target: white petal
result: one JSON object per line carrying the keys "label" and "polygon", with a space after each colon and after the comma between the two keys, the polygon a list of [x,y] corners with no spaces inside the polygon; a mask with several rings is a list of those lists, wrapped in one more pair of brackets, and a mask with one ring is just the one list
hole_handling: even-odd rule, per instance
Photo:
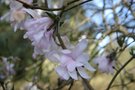
{"label": "white petal", "polygon": [[68,72],[71,77],[72,78],[76,80],[78,80],[78,78],[76,70],[75,70],[71,72]]}
{"label": "white petal", "polygon": [[27,34],[24,34],[23,38],[25,39],[28,38]]}
{"label": "white petal", "polygon": [[7,13],[0,17],[0,21],[4,20],[9,21],[10,15],[11,12],[7,12]]}
{"label": "white petal", "polygon": [[62,53],[65,54],[70,54],[72,52],[70,50],[66,49],[65,50],[61,50]]}
{"label": "white petal", "polygon": [[60,66],[55,69],[56,71],[59,75],[61,77],[66,80],[70,79],[69,78],[69,75],[65,68]]}
{"label": "white petal", "polygon": [[63,64],[67,64],[71,62],[69,61],[73,61],[72,58],[66,55],[61,55],[61,57],[60,62]]}
{"label": "white petal", "polygon": [[73,71],[75,70],[76,66],[74,62],[72,62],[68,64],[67,67],[68,71],[72,72]]}
{"label": "white petal", "polygon": [[92,71],[92,72],[96,70],[88,63],[85,63],[84,67],[90,71]]}
{"label": "white petal", "polygon": [[86,72],[85,72],[84,68],[80,67],[77,68],[77,69],[81,77],[82,77],[86,79],[90,79],[90,78]]}
{"label": "white petal", "polygon": [[76,67],[79,67],[83,65],[84,64],[82,64],[78,62],[73,61],[69,61],[67,67],[68,71],[72,72],[73,71],[74,71]]}
{"label": "white petal", "polygon": [[14,32],[16,32],[18,28],[18,26],[20,25],[16,24],[14,26]]}

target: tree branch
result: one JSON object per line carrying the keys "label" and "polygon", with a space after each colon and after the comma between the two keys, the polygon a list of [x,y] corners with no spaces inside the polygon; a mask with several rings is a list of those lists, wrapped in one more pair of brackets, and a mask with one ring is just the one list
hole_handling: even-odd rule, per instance
{"label": "tree branch", "polygon": [[88,90],[94,90],[92,86],[89,84],[88,80],[87,80],[83,78],[82,77],[83,82],[87,89]]}
{"label": "tree branch", "polygon": [[23,4],[24,7],[32,9],[39,9],[47,11],[58,11],[63,9],[63,7],[59,8],[46,8],[35,6],[31,5],[20,0],[15,0]]}
{"label": "tree branch", "polygon": [[133,55],[122,67],[118,70],[110,82],[106,90],[109,90],[113,83],[116,78],[123,69],[134,59]]}

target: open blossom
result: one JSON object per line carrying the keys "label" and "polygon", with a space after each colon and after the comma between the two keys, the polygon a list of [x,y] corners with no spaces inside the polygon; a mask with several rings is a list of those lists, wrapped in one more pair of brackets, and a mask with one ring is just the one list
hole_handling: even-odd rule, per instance
{"label": "open blossom", "polygon": [[88,62],[89,58],[89,55],[83,52],[84,50],[87,46],[87,42],[86,40],[82,40],[81,43],[80,41],[78,45],[71,50],[67,49],[63,50],[62,49],[60,54],[59,52],[59,56],[57,53],[53,54],[52,53],[52,57],[56,57],[53,59],[58,59],[56,60],[60,62],[60,65],[56,68],[56,72],[60,75],[60,77],[66,80],[68,80],[70,77],[76,80],[78,80],[78,74],[82,77],[86,79],[89,79],[89,77],[85,71],[85,69],[88,69],[90,71],[95,71],[95,69],[91,66],[90,65]]}
{"label": "open blossom", "polygon": [[53,21],[48,17],[41,17],[43,18],[34,19],[30,19],[26,21],[25,21],[24,25],[24,29],[27,30],[26,35],[25,33],[24,38],[29,38],[32,42],[33,47],[34,45],[34,52],[33,56],[34,58],[38,55],[43,55],[47,52],[49,52],[51,48],[55,47],[55,43],[54,43],[52,35],[53,33],[53,29],[52,29],[48,31],[46,30],[49,28]]}
{"label": "open blossom", "polygon": [[[40,17],[35,11],[31,9],[27,9],[24,7],[23,6],[21,3],[15,0],[10,0],[9,3],[10,1],[9,5],[10,7],[10,11],[5,14],[5,15],[1,17],[1,20],[4,20],[5,19],[11,23],[11,27],[12,25],[14,27],[14,31],[15,31],[19,28],[23,28],[20,26],[22,26],[24,19],[25,21],[26,15],[29,15],[33,17],[33,18],[37,18]],[[21,1],[25,2],[29,4],[32,4],[32,1],[34,0],[23,0]]]}
{"label": "open blossom", "polygon": [[99,65],[98,66],[98,67],[100,71],[107,73],[113,73],[114,71],[113,67],[115,66],[115,60],[111,60],[113,59],[108,56],[110,55],[102,55],[104,56],[100,56],[96,58],[95,57],[94,63]]}

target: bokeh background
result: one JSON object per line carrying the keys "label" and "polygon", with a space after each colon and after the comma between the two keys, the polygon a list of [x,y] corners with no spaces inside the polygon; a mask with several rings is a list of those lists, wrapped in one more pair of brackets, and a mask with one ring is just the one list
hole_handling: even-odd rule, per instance
{"label": "bokeh background", "polygon": [[[89,62],[93,67],[97,68],[97,65],[93,64],[94,57],[101,56],[104,52],[110,53],[118,49],[122,51],[117,52],[117,56],[116,61],[117,61],[116,68],[115,72],[128,60],[131,56],[130,52],[135,48],[135,42],[134,44],[135,38],[135,0],[92,0],[92,1],[82,5],[70,10],[64,14],[62,18],[63,24],[60,28],[60,35],[67,35],[72,43],[75,45],[80,39],[86,38],[89,40],[89,44],[87,50],[89,54],[90,58]],[[12,64],[15,71],[15,75],[10,75],[5,79],[0,79],[1,82],[6,82],[9,89],[7,90],[12,90],[14,85],[14,90],[53,90],[58,87],[58,78],[59,78],[54,69],[56,65],[48,60],[40,56],[35,59],[32,58],[33,48],[30,40],[22,38],[26,30],[19,30],[16,32],[13,31],[13,27],[11,27],[9,20],[4,20],[0,22],[0,57],[6,57],[11,65]],[[135,60],[133,60],[119,75],[113,84],[110,90],[135,90]],[[93,73],[88,72],[91,77],[89,82],[95,90],[105,90],[115,73],[110,74],[103,73],[97,69],[97,71]],[[48,4],[50,8],[60,7],[73,0],[48,0]],[[9,9],[8,0],[0,0],[0,16],[3,16]],[[75,81],[71,90],[84,90],[84,86],[81,80]],[[39,0],[38,2],[41,7],[44,7],[44,0]],[[1,75],[4,69],[1,68],[2,64],[2,61],[0,61],[0,73]],[[68,90],[69,84],[62,89],[63,90]],[[44,14],[42,11],[37,10],[37,12]],[[85,0],[81,0],[78,2],[82,2]],[[54,13],[59,13],[57,12],[51,12]],[[74,5],[78,3],[72,4]]]}

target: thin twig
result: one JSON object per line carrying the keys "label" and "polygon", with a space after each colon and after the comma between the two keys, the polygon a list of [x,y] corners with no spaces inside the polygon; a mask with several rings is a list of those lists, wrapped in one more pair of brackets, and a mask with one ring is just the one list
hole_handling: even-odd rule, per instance
{"label": "thin twig", "polygon": [[3,90],[7,90],[6,89],[4,85],[4,82],[1,82],[0,80],[0,83],[2,87]]}
{"label": "thin twig", "polygon": [[74,0],[69,2],[68,1],[67,5],[71,5],[71,4],[81,1],[79,0]]}
{"label": "thin twig", "polygon": [[82,77],[83,82],[86,86],[88,90],[94,90],[94,88],[89,84],[88,80],[87,80],[83,78]]}
{"label": "thin twig", "polygon": [[62,81],[61,85],[60,83],[60,86],[55,89],[52,90],[60,90],[65,87],[65,86],[70,84],[71,83],[72,84],[73,83],[73,79],[69,78],[71,79],[64,81],[66,80]]}
{"label": "thin twig", "polygon": [[23,4],[24,7],[34,9],[39,9],[47,11],[58,11],[63,9],[63,7],[59,8],[46,8],[35,6],[31,5],[20,0],[15,0]]}
{"label": "thin twig", "polygon": [[48,8],[48,0],[44,0],[45,8],[49,9]]}
{"label": "thin twig", "polygon": [[69,88],[68,89],[68,90],[72,90],[71,89],[74,83],[74,80],[72,80],[72,81]]}
{"label": "thin twig", "polygon": [[59,29],[58,30],[59,24],[59,22],[56,23],[58,24],[55,28],[56,35],[60,44],[62,48],[62,49],[66,49],[66,47],[58,31]]}
{"label": "thin twig", "polygon": [[80,3],[69,8],[63,11],[66,12],[70,10],[79,6],[88,2],[93,1],[91,0],[87,0],[85,1]]}
{"label": "thin twig", "polygon": [[110,82],[106,90],[109,90],[113,83],[116,78],[123,69],[134,59],[133,55],[122,67],[118,70]]}

